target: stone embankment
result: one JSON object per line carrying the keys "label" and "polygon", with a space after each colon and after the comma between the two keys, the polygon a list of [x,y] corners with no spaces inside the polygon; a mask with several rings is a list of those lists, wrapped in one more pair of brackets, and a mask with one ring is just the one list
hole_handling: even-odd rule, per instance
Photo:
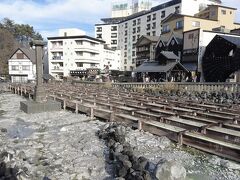
{"label": "stone embankment", "polygon": [[108,124],[104,126],[102,130],[98,131],[97,136],[98,134],[99,138],[104,140],[106,144],[109,149],[109,159],[115,168],[115,175],[117,179],[136,180],[147,180],[158,179],[181,180],[185,179],[186,175],[186,171],[184,167],[177,163],[173,161],[161,160],[156,166],[152,163],[146,158],[143,156],[138,157],[134,154],[134,150],[132,146],[127,142],[125,137],[126,133],[131,131],[131,129],[120,124],[112,123],[113,124]]}

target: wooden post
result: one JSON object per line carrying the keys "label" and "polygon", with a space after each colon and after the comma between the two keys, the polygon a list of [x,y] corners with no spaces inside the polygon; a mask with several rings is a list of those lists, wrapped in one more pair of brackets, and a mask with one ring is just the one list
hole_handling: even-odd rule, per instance
{"label": "wooden post", "polygon": [[94,114],[93,107],[91,107],[90,110],[90,115],[91,121],[94,117]]}
{"label": "wooden post", "polygon": [[142,121],[140,120],[138,120],[138,130],[142,130]]}
{"label": "wooden post", "polygon": [[178,143],[181,147],[183,143],[183,138],[182,133],[179,133],[178,136]]}
{"label": "wooden post", "polygon": [[76,103],[75,109],[75,113],[78,114],[78,103]]}
{"label": "wooden post", "polygon": [[63,109],[66,110],[66,100],[64,98],[63,103]]}
{"label": "wooden post", "polygon": [[201,131],[202,134],[206,134],[206,127],[203,127],[203,129]]}
{"label": "wooden post", "polygon": [[113,110],[110,115],[110,122],[114,121],[114,117],[115,117]]}

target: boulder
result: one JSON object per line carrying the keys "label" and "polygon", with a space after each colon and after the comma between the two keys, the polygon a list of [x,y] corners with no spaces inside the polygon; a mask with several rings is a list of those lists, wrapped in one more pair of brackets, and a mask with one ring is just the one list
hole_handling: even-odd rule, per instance
{"label": "boulder", "polygon": [[184,180],[186,176],[186,170],[183,166],[176,162],[172,161],[167,161],[162,164],[158,164],[155,169],[155,171],[154,173],[157,179],[160,180]]}

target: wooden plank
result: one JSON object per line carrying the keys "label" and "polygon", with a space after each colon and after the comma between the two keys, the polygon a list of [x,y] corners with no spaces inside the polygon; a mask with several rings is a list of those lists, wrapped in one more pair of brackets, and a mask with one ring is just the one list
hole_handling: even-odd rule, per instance
{"label": "wooden plank", "polygon": [[144,124],[152,125],[153,126],[167,130],[173,132],[177,133],[186,131],[186,129],[171,125],[155,121],[150,120],[148,121],[144,121]]}
{"label": "wooden plank", "polygon": [[238,145],[222,141],[214,139],[198,133],[186,132],[185,131],[184,135],[198,139],[209,142],[223,146],[233,149],[240,150],[240,145]]}
{"label": "wooden plank", "polygon": [[173,112],[168,110],[158,109],[149,109],[150,111],[160,113],[165,115],[174,116],[177,114]]}
{"label": "wooden plank", "polygon": [[173,116],[169,117],[165,117],[164,119],[168,121],[178,122],[176,123],[178,123],[187,125],[200,128],[206,126],[207,124],[205,123],[197,122],[189,120],[187,120]]}

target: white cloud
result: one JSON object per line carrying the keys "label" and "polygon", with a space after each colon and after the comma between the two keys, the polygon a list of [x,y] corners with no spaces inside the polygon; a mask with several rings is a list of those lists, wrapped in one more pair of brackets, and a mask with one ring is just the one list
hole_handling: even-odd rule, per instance
{"label": "white cloud", "polygon": [[[86,30],[93,31],[94,27],[94,24],[100,22],[100,18],[105,17],[109,17],[111,9],[111,0],[93,0],[89,1],[85,0],[45,0],[45,3],[37,3],[32,0],[0,0],[0,17],[7,17],[13,20],[18,23],[26,23],[30,24],[45,37],[53,35],[57,35],[56,31],[60,28],[75,27]],[[89,30],[90,27],[93,28]]]}
{"label": "white cloud", "polygon": [[[36,3],[37,0],[0,0],[0,18],[8,17],[18,23],[27,23],[33,25],[35,29],[41,33],[45,37],[55,35],[57,35],[57,30],[60,28],[80,28],[90,33],[87,34],[93,35],[94,28],[94,24],[99,23],[101,18],[107,17],[111,17],[111,0],[49,0],[45,0],[45,3]],[[224,5],[238,8],[237,17],[236,21],[240,22],[240,0],[222,0]],[[156,5],[169,0],[153,0],[153,5]]]}

